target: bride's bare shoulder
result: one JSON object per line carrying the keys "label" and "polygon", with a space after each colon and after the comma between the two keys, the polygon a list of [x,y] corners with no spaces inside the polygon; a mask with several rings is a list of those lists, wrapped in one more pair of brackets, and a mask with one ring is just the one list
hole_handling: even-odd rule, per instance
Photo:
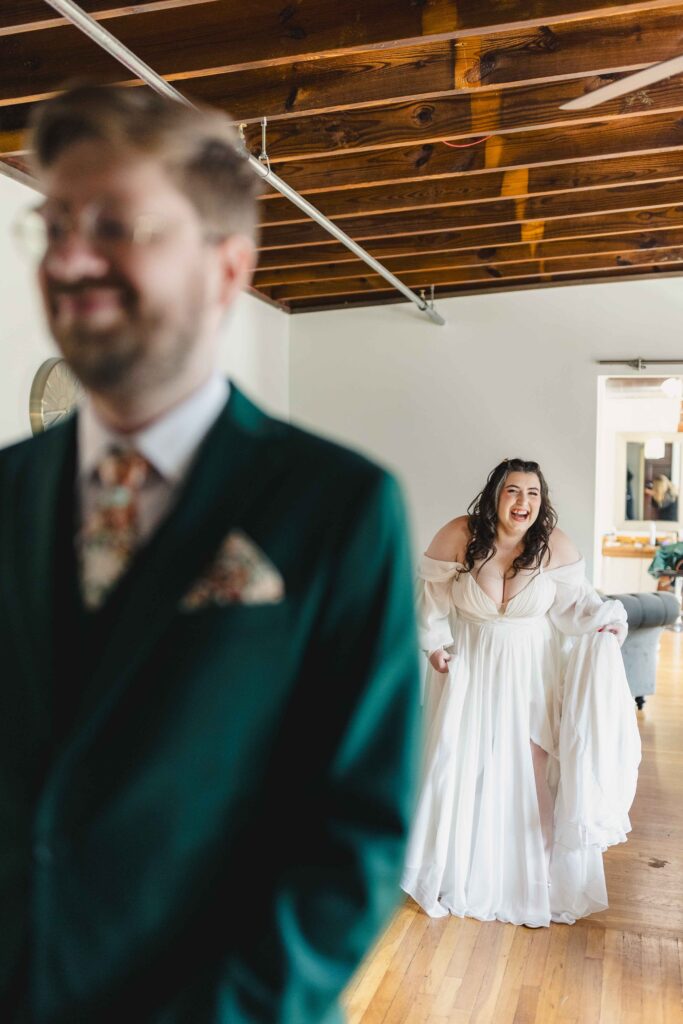
{"label": "bride's bare shoulder", "polygon": [[437,560],[462,562],[470,539],[470,535],[468,527],[468,516],[464,515],[455,518],[441,528],[434,537],[426,551],[426,555]]}
{"label": "bride's bare shoulder", "polygon": [[565,533],[560,528],[556,527],[552,532],[549,539],[549,555],[548,568],[556,568],[577,562],[581,557],[580,553],[569,536]]}

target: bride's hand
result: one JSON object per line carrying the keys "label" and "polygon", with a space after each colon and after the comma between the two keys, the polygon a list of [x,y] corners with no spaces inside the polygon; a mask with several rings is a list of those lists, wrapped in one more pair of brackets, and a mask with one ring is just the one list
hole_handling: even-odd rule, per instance
{"label": "bride's hand", "polygon": [[620,647],[622,646],[626,637],[628,631],[626,626],[620,622],[615,622],[599,628],[597,632],[608,632],[614,634],[618,641]]}
{"label": "bride's hand", "polygon": [[438,672],[444,674],[448,673],[448,663],[451,657],[452,656],[441,648],[431,653],[429,657],[429,661],[433,668]]}

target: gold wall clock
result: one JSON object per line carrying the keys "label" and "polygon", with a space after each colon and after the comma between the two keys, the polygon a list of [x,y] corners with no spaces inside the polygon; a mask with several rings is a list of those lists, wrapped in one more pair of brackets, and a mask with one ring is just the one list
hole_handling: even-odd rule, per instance
{"label": "gold wall clock", "polygon": [[31,387],[29,409],[31,427],[34,435],[40,433],[63,420],[73,409],[83,393],[82,386],[63,358],[53,357],[43,362],[36,373]]}

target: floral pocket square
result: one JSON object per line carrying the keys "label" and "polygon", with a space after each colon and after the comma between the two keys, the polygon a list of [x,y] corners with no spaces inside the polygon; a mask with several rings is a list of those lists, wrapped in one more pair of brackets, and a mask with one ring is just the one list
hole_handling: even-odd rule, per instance
{"label": "floral pocket square", "polygon": [[275,604],[284,599],[284,583],[280,573],[268,558],[248,536],[239,530],[234,530],[224,539],[213,561],[205,572],[193,585],[181,602],[181,608],[185,611],[194,611],[213,605],[241,604],[246,605]]}

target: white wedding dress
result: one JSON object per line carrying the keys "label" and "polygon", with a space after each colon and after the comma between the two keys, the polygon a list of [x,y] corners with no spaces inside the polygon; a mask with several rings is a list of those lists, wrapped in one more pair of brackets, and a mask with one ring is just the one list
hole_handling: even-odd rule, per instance
{"label": "white wedding dress", "polygon": [[[617,637],[598,628],[618,622],[625,636],[626,612],[619,601],[603,602],[587,581],[583,561],[539,573],[500,610],[461,564],[424,557],[420,566],[419,605],[422,649],[429,651],[448,646],[451,657],[447,676],[429,667],[425,684],[425,742],[422,780],[401,885],[433,918],[449,914],[546,927],[551,920],[567,923],[608,907],[602,853],[608,846],[625,841],[630,826],[628,814],[635,792],[641,750],[634,703],[629,690]],[[554,830],[549,865],[542,834],[530,739],[548,752],[548,781],[554,800]]]}

